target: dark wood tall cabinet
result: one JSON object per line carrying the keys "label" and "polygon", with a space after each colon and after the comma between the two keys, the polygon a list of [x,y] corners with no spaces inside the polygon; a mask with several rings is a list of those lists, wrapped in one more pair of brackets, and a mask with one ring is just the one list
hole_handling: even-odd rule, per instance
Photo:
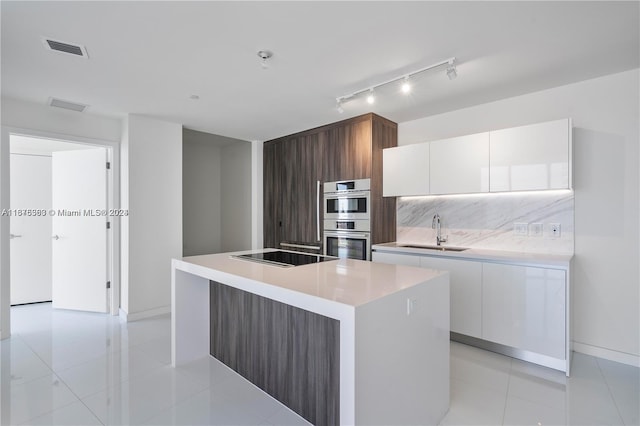
{"label": "dark wood tall cabinet", "polygon": [[322,234],[322,187],[318,190],[318,182],[371,178],[371,244],[394,241],[396,236],[396,212],[395,197],[382,198],[382,149],[397,146],[397,124],[373,113],[363,115],[265,142],[263,156],[264,214],[264,246],[278,248],[282,242],[293,242],[321,246],[321,238],[318,234],[318,223]]}

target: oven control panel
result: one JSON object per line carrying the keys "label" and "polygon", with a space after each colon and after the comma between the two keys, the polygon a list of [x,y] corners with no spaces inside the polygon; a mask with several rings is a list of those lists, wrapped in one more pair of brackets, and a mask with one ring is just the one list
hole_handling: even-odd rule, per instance
{"label": "oven control panel", "polygon": [[331,230],[359,232],[370,232],[370,221],[357,219],[351,220],[336,220],[324,219],[324,230]]}

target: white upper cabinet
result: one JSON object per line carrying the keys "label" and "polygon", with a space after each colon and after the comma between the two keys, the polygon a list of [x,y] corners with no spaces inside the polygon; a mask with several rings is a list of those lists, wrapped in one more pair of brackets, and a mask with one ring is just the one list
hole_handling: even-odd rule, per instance
{"label": "white upper cabinet", "polygon": [[527,190],[564,189],[571,188],[571,121],[567,119],[560,120],[490,132],[490,192]]}
{"label": "white upper cabinet", "polygon": [[489,192],[489,132],[481,133],[430,142],[430,194],[452,194]]}
{"label": "white upper cabinet", "polygon": [[383,150],[383,196],[406,196],[425,195],[429,194],[429,143],[421,143],[389,148]]}
{"label": "white upper cabinet", "polygon": [[408,196],[557,189],[571,189],[572,126],[570,118],[554,121],[416,144],[406,145],[383,150],[383,196]]}

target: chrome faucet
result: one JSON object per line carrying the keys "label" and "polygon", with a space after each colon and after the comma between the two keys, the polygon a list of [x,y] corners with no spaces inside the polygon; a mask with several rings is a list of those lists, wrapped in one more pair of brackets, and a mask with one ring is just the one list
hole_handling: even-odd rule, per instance
{"label": "chrome faucet", "polygon": [[447,242],[447,237],[442,237],[441,234],[441,219],[438,213],[436,213],[433,218],[432,223],[432,229],[436,229],[436,240],[437,246],[440,246],[442,242]]}

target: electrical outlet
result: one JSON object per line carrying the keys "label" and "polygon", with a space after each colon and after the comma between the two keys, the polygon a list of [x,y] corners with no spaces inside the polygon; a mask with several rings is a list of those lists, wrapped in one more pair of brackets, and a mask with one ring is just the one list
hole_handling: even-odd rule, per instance
{"label": "electrical outlet", "polygon": [[542,237],[543,233],[543,224],[541,223],[531,223],[529,226],[529,236],[534,237]]}
{"label": "electrical outlet", "polygon": [[558,223],[550,223],[549,226],[549,233],[550,237],[555,238],[559,238],[561,234],[561,225]]}
{"label": "electrical outlet", "polygon": [[527,236],[528,232],[528,224],[526,223],[514,223],[514,235],[516,235]]}
{"label": "electrical outlet", "polygon": [[412,314],[414,310],[416,300],[414,299],[407,298],[407,316],[413,315]]}

